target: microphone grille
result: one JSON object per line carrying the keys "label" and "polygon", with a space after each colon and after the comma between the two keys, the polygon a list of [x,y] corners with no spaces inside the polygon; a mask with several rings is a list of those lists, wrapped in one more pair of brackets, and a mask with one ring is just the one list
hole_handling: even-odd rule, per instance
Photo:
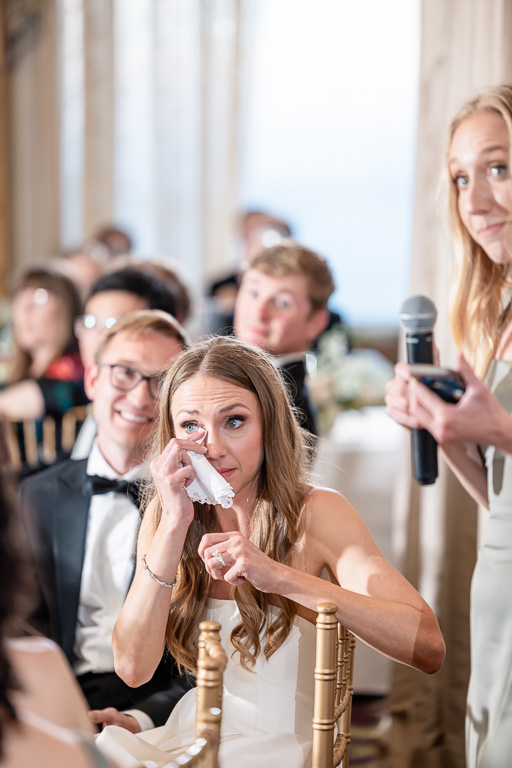
{"label": "microphone grille", "polygon": [[431,299],[422,295],[414,295],[405,300],[402,304],[400,310],[400,321],[405,330],[410,333],[415,332],[425,333],[431,330],[434,326],[437,315],[437,311],[435,306]]}

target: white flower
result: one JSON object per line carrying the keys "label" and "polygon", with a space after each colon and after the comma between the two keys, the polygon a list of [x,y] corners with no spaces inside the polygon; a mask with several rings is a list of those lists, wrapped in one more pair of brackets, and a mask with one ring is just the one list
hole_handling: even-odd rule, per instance
{"label": "white flower", "polygon": [[316,370],[309,382],[311,396],[321,415],[323,410],[332,413],[332,405],[336,405],[338,410],[342,408],[355,408],[383,404],[386,391],[386,384],[393,376],[393,367],[390,361],[375,349],[356,349],[349,352],[347,336],[343,329],[336,326],[322,337],[316,357]]}

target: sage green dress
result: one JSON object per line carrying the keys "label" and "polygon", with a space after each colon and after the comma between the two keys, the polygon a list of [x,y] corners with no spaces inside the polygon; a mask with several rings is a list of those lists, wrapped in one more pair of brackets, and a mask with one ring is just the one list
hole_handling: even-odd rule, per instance
{"label": "sage green dress", "polygon": [[[485,527],[483,543],[478,556],[471,587],[471,676],[468,694],[466,716],[467,768],[510,768],[512,764],[512,457],[503,455],[493,446],[482,446],[487,470],[490,515]],[[512,362],[500,360],[492,360],[484,381],[506,410],[512,414]]]}

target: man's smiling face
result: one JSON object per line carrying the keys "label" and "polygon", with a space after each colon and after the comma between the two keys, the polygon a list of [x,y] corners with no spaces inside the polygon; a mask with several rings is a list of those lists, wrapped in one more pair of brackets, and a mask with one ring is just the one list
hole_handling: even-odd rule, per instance
{"label": "man's smiling face", "polygon": [[158,412],[158,404],[149,389],[149,382],[142,379],[130,391],[123,391],[113,386],[110,365],[114,364],[124,366],[128,369],[135,369],[145,376],[158,375],[181,350],[178,340],[150,331],[134,337],[122,332],[115,336],[104,350],[100,366],[96,364],[86,367],[85,383],[87,395],[93,402],[93,411],[98,427],[98,444],[105,459],[116,469],[139,463],[143,456],[146,441],[153,429]]}

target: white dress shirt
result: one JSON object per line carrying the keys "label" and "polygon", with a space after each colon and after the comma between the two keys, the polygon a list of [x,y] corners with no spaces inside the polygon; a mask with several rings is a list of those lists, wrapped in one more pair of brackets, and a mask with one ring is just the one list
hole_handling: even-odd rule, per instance
{"label": "white dress shirt", "polygon": [[[89,511],[74,649],[77,659],[73,669],[78,676],[87,672],[112,672],[114,668],[112,645],[112,631],[125,599],[133,573],[136,542],[140,518],[139,511],[127,496],[110,491],[106,493],[92,496]],[[118,475],[104,458],[95,441],[87,465],[87,474],[130,481],[147,476],[147,465],[139,465],[122,476]]]}
{"label": "white dress shirt", "polygon": [[97,425],[92,413],[88,413],[84,421],[81,426],[72,449],[71,458],[75,460],[83,459],[89,457],[97,434]]}

